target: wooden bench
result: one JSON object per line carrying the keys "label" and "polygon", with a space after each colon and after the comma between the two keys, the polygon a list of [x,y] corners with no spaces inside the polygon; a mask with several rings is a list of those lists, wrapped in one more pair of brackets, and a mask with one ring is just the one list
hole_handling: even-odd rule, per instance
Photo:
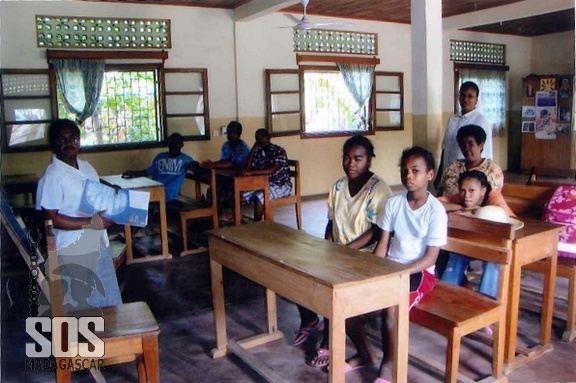
{"label": "wooden bench", "polygon": [[[502,194],[512,210],[521,218],[524,217],[542,219],[544,208],[547,203],[559,184],[541,185],[533,185],[505,184],[502,190]],[[562,336],[563,340],[568,342],[576,338],[576,260],[559,256],[558,260],[556,276],[562,278],[568,278],[567,313],[555,312],[554,315],[559,318],[566,319],[566,328]],[[524,269],[534,272],[540,273],[544,273],[545,267],[545,262],[540,261],[525,266]],[[522,305],[522,307],[532,310],[538,311],[541,309],[532,305]]]}
{"label": "wooden bench", "polygon": [[[466,288],[449,284],[438,280],[434,289],[410,311],[410,320],[446,337],[448,342],[446,355],[445,382],[455,383],[459,380],[469,382],[474,380],[458,374],[460,348],[462,337],[494,324],[492,363],[492,375],[481,382],[496,381],[508,381],[503,374],[504,348],[507,303],[509,283],[509,267],[511,262],[514,231],[511,224],[492,222],[458,214],[450,214],[448,224],[448,243],[442,248],[448,251],[465,255],[473,258],[500,264],[498,296],[496,300]],[[437,370],[442,370],[438,366],[411,356],[413,360]]]}

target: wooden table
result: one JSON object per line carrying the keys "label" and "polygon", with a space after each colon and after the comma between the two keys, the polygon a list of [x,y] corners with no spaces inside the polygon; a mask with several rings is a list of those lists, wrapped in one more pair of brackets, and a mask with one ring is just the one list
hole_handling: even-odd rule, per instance
{"label": "wooden table", "polygon": [[[229,227],[209,231],[210,261],[216,335],[216,348],[212,351],[213,357],[221,357],[232,351],[270,381],[279,382],[286,381],[265,365],[256,362],[247,349],[280,339],[284,336],[277,328],[276,293],[321,315],[330,319],[330,360],[329,383],[344,383],[345,343],[345,319],[392,306],[399,306],[395,317],[397,348],[394,356],[395,370],[395,382],[403,383],[407,381],[409,319],[408,314],[409,275],[406,266],[324,240],[274,222],[262,221],[253,224]],[[229,268],[266,288],[267,332],[235,342],[227,340],[222,270],[223,266]]]}
{"label": "wooden table", "polygon": [[235,225],[241,225],[241,196],[242,192],[259,190],[263,190],[264,194],[264,219],[272,221],[273,219],[273,210],[269,203],[269,175],[256,175],[244,176],[240,174],[240,172],[234,169],[215,169],[217,180],[217,184],[230,185],[234,188],[234,219]]}
{"label": "wooden table", "polygon": [[101,182],[111,186],[117,186],[123,189],[130,189],[146,191],[150,192],[150,202],[158,202],[160,209],[160,223],[161,243],[162,251],[160,255],[146,255],[146,257],[134,259],[133,254],[131,229],[131,225],[124,225],[124,229],[126,240],[126,263],[146,262],[161,259],[168,259],[173,257],[169,252],[168,245],[166,207],[164,185],[160,182],[151,179],[146,177],[139,177],[126,179],[119,175],[100,176]]}
{"label": "wooden table", "polygon": [[[514,370],[528,362],[552,350],[551,338],[557,256],[558,236],[563,226],[536,220],[522,218],[525,226],[517,231],[513,244],[513,256],[510,274],[510,292],[507,313],[506,336],[504,362],[504,370],[506,374]],[[545,260],[546,266],[543,284],[543,300],[540,324],[539,344],[531,348],[517,349],[517,338],[520,292],[521,272],[523,266],[539,260]]]}

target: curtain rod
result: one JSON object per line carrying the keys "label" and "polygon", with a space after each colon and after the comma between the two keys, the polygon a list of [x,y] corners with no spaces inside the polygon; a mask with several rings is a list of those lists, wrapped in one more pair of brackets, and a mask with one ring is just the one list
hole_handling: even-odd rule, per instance
{"label": "curtain rod", "polygon": [[46,52],[48,61],[54,59],[159,59],[164,60],[168,59],[168,52],[163,50],[158,52],[156,51],[97,51],[75,50],[55,50],[47,49]]}
{"label": "curtain rod", "polygon": [[364,57],[346,56],[324,55],[307,55],[297,54],[296,57],[297,65],[305,61],[326,62],[350,64],[372,64],[376,65],[380,64],[380,59],[376,57]]}

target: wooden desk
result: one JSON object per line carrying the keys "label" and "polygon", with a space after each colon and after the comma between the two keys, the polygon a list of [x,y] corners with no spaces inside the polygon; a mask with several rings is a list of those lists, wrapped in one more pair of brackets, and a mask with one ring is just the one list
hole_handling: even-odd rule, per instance
{"label": "wooden desk", "polygon": [[256,175],[246,176],[240,175],[239,171],[232,169],[215,169],[217,179],[217,183],[221,183],[225,185],[231,185],[234,189],[234,219],[235,225],[241,225],[241,193],[246,191],[263,190],[264,194],[264,216],[266,220],[273,221],[273,210],[270,205],[269,200],[269,175]]}
{"label": "wooden desk", "polygon": [[[536,220],[523,218],[525,226],[517,231],[513,244],[513,254],[510,279],[510,291],[507,314],[506,336],[504,362],[504,370],[506,374],[514,370],[528,362],[552,350],[551,337],[557,257],[558,236],[563,226]],[[523,266],[539,260],[545,260],[546,266],[543,285],[543,301],[541,314],[539,344],[529,349],[523,349],[517,350],[517,336],[520,294],[521,270]]]}
{"label": "wooden desk", "polygon": [[[399,306],[395,317],[397,348],[394,356],[395,366],[395,382],[403,383],[407,381],[408,343],[409,322],[408,309],[409,275],[405,266],[391,261],[335,244],[274,222],[263,221],[252,224],[223,228],[209,231],[209,240],[212,289],[216,335],[216,348],[212,351],[213,357],[221,357],[232,351],[247,362],[253,357],[245,350],[282,338],[283,334],[277,328],[276,293],[330,319],[330,361],[329,382],[344,383],[345,343],[345,319],[392,306]],[[266,307],[268,324],[266,333],[235,342],[227,340],[222,270],[223,266],[229,268],[266,288]],[[259,363],[248,363],[271,381],[286,381],[269,369],[256,367]]]}
{"label": "wooden desk", "polygon": [[13,195],[22,194],[31,197],[23,199],[24,206],[34,207],[36,200],[36,194],[39,177],[35,174],[22,174],[20,175],[6,175],[1,177],[2,186],[8,195]]}
{"label": "wooden desk", "polygon": [[150,202],[159,202],[160,210],[160,226],[162,253],[159,255],[147,255],[143,258],[134,259],[133,254],[131,230],[131,225],[124,225],[124,229],[126,240],[126,264],[141,262],[145,262],[160,259],[168,259],[173,257],[169,252],[168,245],[167,227],[166,210],[165,193],[163,184],[146,177],[140,177],[125,179],[120,175],[109,175],[100,177],[101,182],[111,186],[117,186],[123,189],[134,189],[150,192]]}

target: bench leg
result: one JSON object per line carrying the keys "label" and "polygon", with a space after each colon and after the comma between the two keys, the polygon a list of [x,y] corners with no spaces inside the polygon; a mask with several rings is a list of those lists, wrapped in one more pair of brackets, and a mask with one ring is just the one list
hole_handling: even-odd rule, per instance
{"label": "bench leg", "polygon": [[562,339],[564,341],[569,342],[576,338],[576,268],[573,268],[570,272],[570,274],[568,278],[569,282],[568,284],[567,307],[566,330],[563,334]]}
{"label": "bench leg", "polygon": [[153,334],[147,334],[142,337],[142,343],[144,363],[145,366],[147,379],[148,383],[160,383],[159,374],[159,363],[158,340],[158,332]]}
{"label": "bench leg", "polygon": [[459,362],[459,355],[461,342],[461,338],[460,334],[455,334],[457,333],[453,332],[448,337],[447,351],[446,356],[446,364],[445,383],[457,383]]}
{"label": "bench leg", "polygon": [[500,378],[503,374],[504,351],[505,337],[505,313],[502,319],[495,324],[494,329],[493,335],[492,354],[493,352],[492,361],[492,373],[495,379]]}
{"label": "bench leg", "polygon": [[187,251],[188,249],[188,245],[187,226],[187,221],[181,212],[180,218],[181,224],[181,232],[183,244],[183,252]]}
{"label": "bench leg", "polygon": [[302,230],[302,220],[301,207],[300,202],[297,202],[295,205],[296,217],[297,222],[297,226],[298,230]]}
{"label": "bench leg", "polygon": [[137,370],[139,381],[139,383],[147,383],[146,369],[144,359],[142,354],[136,356]]}

